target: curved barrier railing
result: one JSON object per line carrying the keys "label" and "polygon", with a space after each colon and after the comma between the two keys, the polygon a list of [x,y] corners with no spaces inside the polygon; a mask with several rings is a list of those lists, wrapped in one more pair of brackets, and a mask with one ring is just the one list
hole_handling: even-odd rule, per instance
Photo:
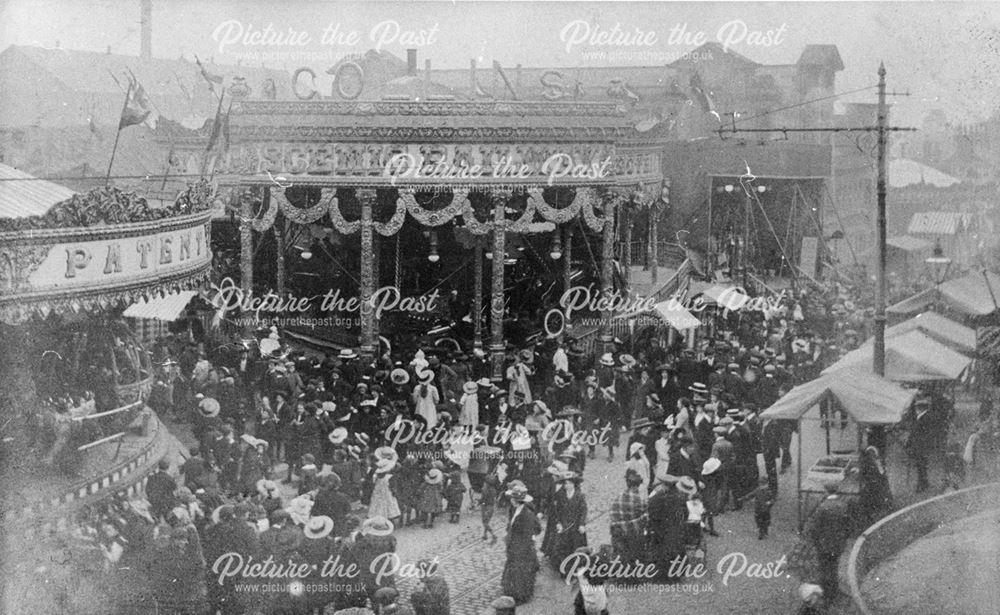
{"label": "curved barrier railing", "polygon": [[894,556],[907,546],[938,528],[941,524],[995,509],[1000,505],[1000,482],[965,489],[942,495],[910,505],[882,519],[867,529],[854,544],[849,557],[847,574],[852,599],[862,615],[883,615],[880,611],[870,606],[861,591],[861,585],[869,573],[880,563]]}

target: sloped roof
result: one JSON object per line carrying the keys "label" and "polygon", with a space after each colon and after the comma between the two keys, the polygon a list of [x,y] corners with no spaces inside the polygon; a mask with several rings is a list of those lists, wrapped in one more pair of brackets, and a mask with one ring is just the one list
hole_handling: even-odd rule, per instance
{"label": "sloped roof", "polygon": [[805,46],[797,64],[802,65],[817,65],[827,67],[834,71],[841,71],[845,68],[837,47],[835,44],[810,44]]}
{"label": "sloped roof", "polygon": [[[86,108],[75,114],[79,123],[86,125],[88,115],[93,115],[97,123],[117,123],[127,83],[125,74],[131,70],[146,92],[159,115],[179,121],[190,116],[205,118],[214,117],[216,102],[194,59],[172,60],[64,49],[49,49],[33,46],[11,45],[0,54],[9,73],[0,76],[7,88],[16,87],[19,82],[32,89],[43,80],[51,79],[77,95],[73,101],[35,101],[35,105],[48,105],[53,107],[49,115],[56,115],[64,105],[74,107],[84,104]],[[208,73],[225,78],[223,84],[215,88],[231,86],[234,77],[244,77],[252,90],[250,98],[259,98],[264,80],[273,79],[278,100],[292,98],[290,75],[287,71],[247,66],[220,65],[201,59]],[[17,118],[4,117],[5,124],[18,125]],[[19,122],[26,125],[34,122]]]}
{"label": "sloped roof", "polygon": [[971,217],[967,214],[952,212],[932,211],[915,213],[911,219],[908,229],[908,234],[925,235],[931,234],[938,235],[953,235],[963,230]]}
{"label": "sloped roof", "polygon": [[192,299],[198,295],[198,291],[186,290],[160,297],[155,297],[148,300],[143,299],[131,305],[123,311],[123,317],[158,320],[170,322],[176,321],[184,312]]}
{"label": "sloped roof", "polygon": [[[885,373],[887,379],[897,382],[915,382],[933,380],[952,380],[958,378],[970,364],[972,359],[950,348],[918,330],[912,330],[886,339],[885,358]],[[823,374],[834,373],[849,368],[870,365],[873,357],[873,345],[868,344],[848,353],[833,365],[824,370]]]}
{"label": "sloped roof", "polygon": [[961,182],[959,179],[933,168],[913,160],[905,159],[896,159],[889,162],[888,177],[890,186],[895,188],[918,184],[927,184],[937,187],[948,187]]}
{"label": "sloped roof", "polygon": [[886,338],[898,336],[913,330],[919,330],[928,336],[961,352],[971,353],[975,351],[977,343],[976,330],[965,326],[931,310],[886,329]]}
{"label": "sloped roof", "polygon": [[909,235],[902,235],[888,238],[887,245],[909,252],[917,252],[923,250],[929,249],[934,245],[929,241]]}
{"label": "sloped roof", "polygon": [[863,424],[889,425],[898,423],[911,403],[915,393],[864,370],[846,369],[831,374],[827,374],[794,388],[761,414],[761,419],[799,419],[814,406],[824,400],[832,398],[857,422]]}
{"label": "sloped roof", "polygon": [[52,206],[73,196],[74,192],[67,187],[48,181],[38,179],[31,175],[4,164],[0,164],[0,218],[19,218],[45,215]]}

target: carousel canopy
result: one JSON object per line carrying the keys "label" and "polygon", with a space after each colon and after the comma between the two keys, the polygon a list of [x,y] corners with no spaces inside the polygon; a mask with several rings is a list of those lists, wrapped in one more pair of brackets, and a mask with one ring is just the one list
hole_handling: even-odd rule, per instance
{"label": "carousel canopy", "polygon": [[1000,277],[990,272],[973,272],[963,277],[946,281],[935,288],[927,289],[888,308],[887,312],[905,314],[920,311],[935,303],[941,302],[957,312],[972,316],[982,316],[990,314],[997,309],[997,302],[994,298],[995,293],[1000,293]]}
{"label": "carousel canopy", "polygon": [[74,192],[68,188],[52,182],[41,180],[7,165],[0,164],[0,218],[20,218],[45,215],[56,204],[73,196]]}
{"label": "carousel canopy", "polygon": [[815,405],[828,399],[834,399],[857,423],[871,425],[890,425],[898,423],[915,396],[915,391],[907,390],[882,378],[859,369],[847,369],[824,375],[819,378],[796,387],[760,415],[762,419],[785,419],[798,420]]}
{"label": "carousel canopy", "polygon": [[193,298],[198,295],[198,291],[192,290],[186,290],[160,297],[153,297],[148,299],[143,299],[129,306],[123,313],[123,317],[159,320],[170,322],[176,321],[182,315]]}
{"label": "carousel canopy", "polygon": [[[956,351],[928,336],[919,330],[914,330],[886,339],[885,366],[886,379],[898,382],[914,382],[936,380],[952,380],[958,378],[970,364],[972,359]],[[849,353],[825,370],[823,374],[837,373],[847,368],[855,368],[862,365],[870,365],[873,357],[873,346],[868,344]]]}

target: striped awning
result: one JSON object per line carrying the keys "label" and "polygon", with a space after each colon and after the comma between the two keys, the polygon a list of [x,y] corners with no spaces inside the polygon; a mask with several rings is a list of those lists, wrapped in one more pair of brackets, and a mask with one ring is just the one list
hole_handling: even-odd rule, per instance
{"label": "striped awning", "polygon": [[198,295],[198,291],[182,291],[177,293],[150,299],[149,301],[141,300],[131,305],[124,311],[123,316],[131,318],[160,320],[171,322],[175,321],[182,315],[193,298]]}
{"label": "striped awning", "polygon": [[55,204],[68,199],[74,195],[73,190],[55,183],[40,179],[4,164],[0,164],[0,218],[20,218],[45,215]]}

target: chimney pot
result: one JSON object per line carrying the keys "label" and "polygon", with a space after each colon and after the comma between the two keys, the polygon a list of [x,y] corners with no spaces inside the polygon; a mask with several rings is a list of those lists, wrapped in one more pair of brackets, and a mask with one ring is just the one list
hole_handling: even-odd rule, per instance
{"label": "chimney pot", "polygon": [[407,49],[407,71],[408,76],[415,76],[417,69],[417,49]]}

